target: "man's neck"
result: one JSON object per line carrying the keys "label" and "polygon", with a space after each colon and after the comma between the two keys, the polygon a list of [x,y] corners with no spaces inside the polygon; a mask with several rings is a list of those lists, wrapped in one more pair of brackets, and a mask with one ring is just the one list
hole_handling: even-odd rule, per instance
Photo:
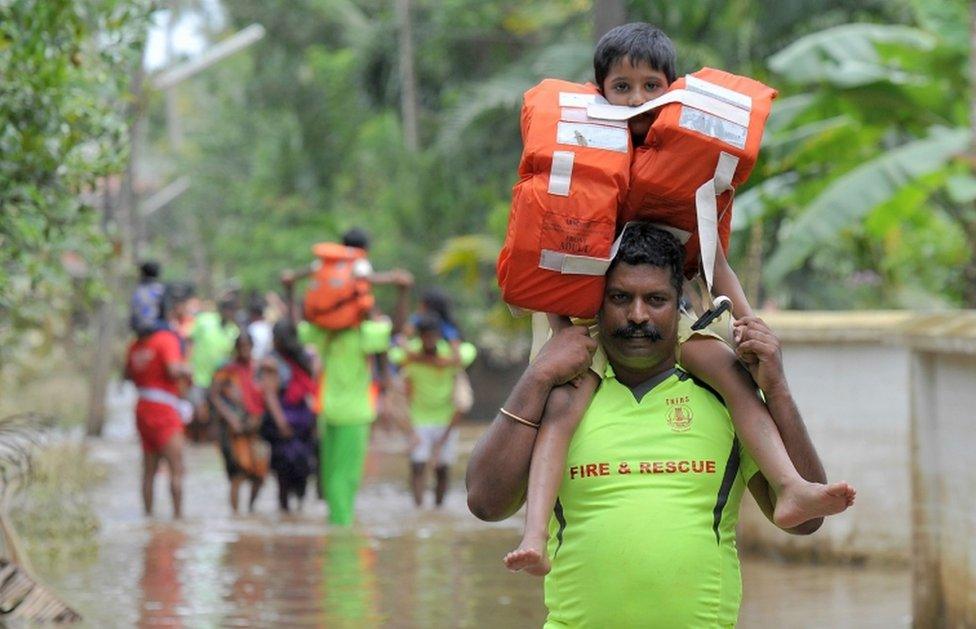
{"label": "man's neck", "polygon": [[619,382],[630,388],[635,387],[653,378],[674,368],[676,363],[673,354],[650,367],[634,368],[618,363],[611,358],[609,361],[614,371],[614,375]]}

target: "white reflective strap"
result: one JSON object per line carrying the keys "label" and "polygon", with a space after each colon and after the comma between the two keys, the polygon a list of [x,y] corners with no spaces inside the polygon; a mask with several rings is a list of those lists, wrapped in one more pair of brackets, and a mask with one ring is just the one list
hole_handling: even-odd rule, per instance
{"label": "white reflective strap", "polygon": [[563,274],[570,274],[596,276],[604,275],[613,257],[601,258],[571,254],[550,250],[541,250],[539,268],[557,272]]}
{"label": "white reflective strap", "polygon": [[584,108],[591,104],[598,103],[603,103],[607,102],[605,98],[598,94],[587,93],[559,92],[559,107],[575,107]]}
{"label": "white reflective strap", "polygon": [[560,109],[560,120],[566,122],[571,122],[595,124],[620,128],[626,128],[628,124],[626,120],[614,120],[598,119],[589,117],[585,107],[564,107]]}
{"label": "white reflective strap", "polygon": [[671,103],[680,103],[748,128],[750,115],[748,111],[715,97],[686,89],[677,89],[668,92],[637,107],[596,104],[588,105],[587,110],[588,117],[606,120],[625,120]]}
{"label": "white reflective strap", "polygon": [[714,278],[714,268],[717,248],[719,244],[718,239],[718,221],[716,197],[728,190],[732,189],[731,182],[738,164],[739,158],[723,151],[720,154],[713,178],[700,186],[696,191],[696,208],[701,260],[707,286],[711,292]]}
{"label": "white reflective strap", "polygon": [[612,245],[608,258],[602,258],[572,254],[550,250],[541,250],[539,267],[564,274],[571,274],[595,276],[604,275],[617,253],[624,234],[633,222],[627,222]]}
{"label": "white reflective strap", "polygon": [[750,112],[752,108],[752,98],[747,95],[725,87],[691,75],[685,75],[686,88],[690,90],[710,95],[743,109]]}
{"label": "white reflective strap", "polygon": [[586,122],[590,120],[584,107],[563,107],[560,111],[560,120],[572,122]]}
{"label": "white reflective strap", "polygon": [[573,166],[574,162],[574,153],[571,151],[554,151],[552,161],[549,178],[548,192],[554,195],[565,196],[569,196],[571,187]]}

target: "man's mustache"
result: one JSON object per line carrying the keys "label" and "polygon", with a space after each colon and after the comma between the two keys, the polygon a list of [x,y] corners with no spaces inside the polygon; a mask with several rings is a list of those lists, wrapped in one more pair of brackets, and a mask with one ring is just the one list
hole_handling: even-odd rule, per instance
{"label": "man's mustache", "polygon": [[663,340],[663,335],[657,327],[649,323],[639,324],[629,323],[631,324],[617,328],[612,333],[613,336],[619,338],[647,338],[651,341],[654,342]]}

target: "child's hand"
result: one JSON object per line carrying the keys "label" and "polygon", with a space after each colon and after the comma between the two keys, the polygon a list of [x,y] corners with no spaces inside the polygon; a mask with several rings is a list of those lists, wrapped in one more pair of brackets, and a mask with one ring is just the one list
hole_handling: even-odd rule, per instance
{"label": "child's hand", "polygon": [[555,332],[542,348],[535,360],[530,366],[530,370],[544,382],[552,386],[557,386],[570,381],[586,371],[590,366],[593,354],[597,348],[597,342],[590,337],[588,329],[582,326],[572,326]]}
{"label": "child's hand", "polygon": [[772,389],[785,383],[785,376],[782,363],[782,355],[780,341],[763,320],[757,317],[744,317],[735,321],[733,325],[733,337],[737,342],[736,355],[750,373],[758,386],[767,393]]}

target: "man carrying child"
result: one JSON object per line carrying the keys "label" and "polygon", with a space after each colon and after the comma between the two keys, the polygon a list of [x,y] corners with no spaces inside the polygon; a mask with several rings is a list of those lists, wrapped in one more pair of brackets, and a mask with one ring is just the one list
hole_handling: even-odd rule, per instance
{"label": "man carrying child", "polygon": [[[494,520],[510,516],[523,502],[536,435],[542,418],[556,422],[584,413],[571,438],[548,542],[552,565],[545,581],[545,601],[550,613],[545,627],[651,627],[734,626],[742,596],[734,529],[742,496],[747,488],[770,520],[777,500],[765,477],[737,439],[724,401],[681,369],[675,360],[682,284],[683,250],[671,234],[643,222],[626,230],[610,270],[597,325],[609,364],[592,400],[574,396],[568,383],[588,369],[597,344],[581,326],[558,330],[521,377],[500,412],[472,453],[467,476],[469,508],[481,519]],[[777,340],[759,319],[750,318],[740,324],[738,354],[761,389],[792,461],[804,478],[822,484],[827,478],[788,390]],[[728,390],[742,403],[761,407],[748,374],[737,368],[735,355],[727,351]],[[819,517],[790,529],[794,533],[811,533],[821,525]]]}

